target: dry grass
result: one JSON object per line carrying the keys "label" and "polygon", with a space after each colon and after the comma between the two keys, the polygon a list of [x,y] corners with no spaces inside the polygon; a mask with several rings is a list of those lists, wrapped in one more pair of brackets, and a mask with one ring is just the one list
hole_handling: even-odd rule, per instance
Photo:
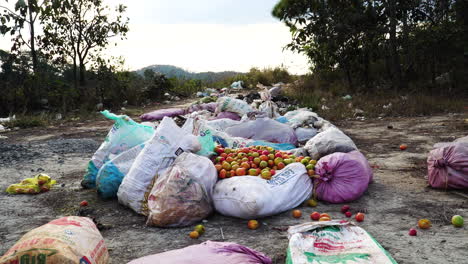
{"label": "dry grass", "polygon": [[[355,117],[357,116],[356,109],[364,110],[363,116],[367,118],[382,117],[391,117],[404,116],[409,117],[448,113],[458,113],[466,111],[468,104],[468,98],[456,97],[444,97],[418,94],[414,95],[403,95],[392,92],[383,92],[371,94],[351,94],[352,100],[347,100],[343,99],[344,92],[339,95],[333,91],[324,91],[316,89],[311,90],[307,90],[296,87],[292,87],[285,92],[291,97],[297,100],[301,106],[311,108],[325,118],[334,121]],[[325,111],[324,107],[328,108]]]}

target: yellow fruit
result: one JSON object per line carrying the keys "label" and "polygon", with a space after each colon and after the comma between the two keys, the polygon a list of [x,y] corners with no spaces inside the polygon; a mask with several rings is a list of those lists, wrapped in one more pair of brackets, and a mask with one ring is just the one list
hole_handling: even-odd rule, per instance
{"label": "yellow fruit", "polygon": [[317,201],[313,199],[309,199],[308,201],[307,199],[307,205],[311,207],[316,207],[318,205]]}

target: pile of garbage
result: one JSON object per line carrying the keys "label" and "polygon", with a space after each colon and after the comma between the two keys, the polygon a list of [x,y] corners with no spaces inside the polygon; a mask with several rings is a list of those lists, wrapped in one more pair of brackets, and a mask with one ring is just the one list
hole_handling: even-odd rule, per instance
{"label": "pile of garbage", "polygon": [[[95,188],[102,198],[117,198],[120,203],[147,217],[147,225],[165,227],[188,226],[205,218],[215,211],[228,216],[250,219],[278,214],[296,207],[308,199],[322,200],[332,203],[341,203],[353,201],[363,195],[372,179],[372,171],[366,159],[349,137],[331,123],[310,110],[303,108],[283,112],[273,98],[280,96],[283,85],[279,84],[269,89],[259,85],[263,90],[258,93],[259,98],[248,104],[249,94],[242,99],[226,95],[213,89],[207,89],[206,98],[215,98],[214,102],[197,102],[186,108],[162,109],[141,115],[142,124],[126,116],[118,116],[103,110],[102,115],[116,122],[105,139],[90,161],[82,182],[83,188]],[[242,89],[243,82],[234,82],[231,88]],[[176,119],[184,123],[178,126]]]}
{"label": "pile of garbage", "polygon": [[[95,188],[99,196],[105,199],[117,198],[119,203],[146,217],[147,226],[168,227],[188,226],[201,221],[216,211],[224,215],[243,219],[253,219],[279,214],[298,206],[309,199],[338,203],[350,202],[362,196],[374,176],[368,162],[349,136],[310,109],[302,108],[286,111],[291,108],[281,97],[282,83],[270,88],[261,86],[261,93],[251,92],[247,95],[229,96],[231,90],[242,90],[244,84],[240,81],[221,91],[210,89],[196,94],[201,99],[187,108],[163,109],[144,114],[140,117],[143,123],[139,123],[124,115],[116,115],[106,111],[100,112],[107,118],[115,122],[104,141],[89,162],[81,184],[85,188]],[[53,221],[26,234],[0,259],[0,263],[29,259],[38,263],[53,262],[108,263],[108,252],[101,235],[90,218],[65,217]],[[329,221],[290,228],[290,245],[287,253],[290,264],[314,260],[325,263],[332,263],[334,258],[376,260],[391,264],[391,259],[365,231],[346,222]],[[131,263],[205,263],[272,263],[271,259],[261,253],[239,244],[207,241],[201,244],[135,259]],[[337,256],[332,252],[323,257],[321,249],[298,247],[302,240],[313,246],[332,230],[337,244],[351,243],[349,248],[343,248]],[[57,239],[69,231],[82,234],[71,241]],[[196,238],[205,228],[199,224],[189,236]],[[37,182],[37,187],[56,183],[50,178],[44,183]],[[255,229],[259,222],[249,220],[249,228]],[[42,181],[46,177],[37,175],[37,180]],[[46,231],[47,237],[37,237]],[[57,252],[52,257],[47,250]]]}

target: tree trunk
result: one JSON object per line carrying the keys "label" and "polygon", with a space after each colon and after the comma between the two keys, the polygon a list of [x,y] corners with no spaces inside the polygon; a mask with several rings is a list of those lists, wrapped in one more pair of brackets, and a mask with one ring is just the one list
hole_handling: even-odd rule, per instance
{"label": "tree trunk", "polygon": [[37,63],[37,56],[35,48],[35,34],[34,30],[33,11],[31,1],[28,1],[28,6],[30,30],[30,42],[31,54],[33,66],[33,72],[36,73],[37,73],[38,69],[37,68],[38,61]]}
{"label": "tree trunk", "polygon": [[398,48],[397,38],[396,33],[397,24],[396,13],[396,4],[395,0],[389,0],[388,3],[390,22],[390,28],[389,32],[390,40],[389,42],[390,46],[390,52],[393,74],[393,84],[394,88],[398,89],[402,88],[402,83],[401,68],[399,56],[397,48]]}
{"label": "tree trunk", "polygon": [[85,75],[85,70],[86,72],[85,66],[82,59],[80,57],[79,65],[80,63],[79,68],[79,81],[81,86],[84,86],[86,84]]}
{"label": "tree trunk", "polygon": [[347,65],[346,64],[345,68],[347,79],[350,91],[354,92],[354,88],[352,80],[351,73],[349,69],[349,66]]}

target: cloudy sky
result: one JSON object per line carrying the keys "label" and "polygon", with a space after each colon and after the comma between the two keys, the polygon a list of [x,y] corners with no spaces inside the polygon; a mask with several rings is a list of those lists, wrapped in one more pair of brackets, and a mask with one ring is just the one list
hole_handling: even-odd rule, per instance
{"label": "cloudy sky", "polygon": [[[289,29],[271,15],[271,10],[278,0],[129,0],[106,0],[111,5],[122,3],[128,6],[127,15],[130,19],[130,30],[125,41],[118,41],[117,46],[109,49],[108,53],[117,56],[124,56],[127,67],[132,70],[153,64],[170,64],[192,71],[222,71],[226,70],[247,71],[252,67],[271,67],[285,65],[292,73],[304,73],[308,71],[307,61],[304,56],[287,51],[283,51],[283,47],[291,40]],[[0,43],[0,48],[8,48],[9,42],[4,38]]]}

